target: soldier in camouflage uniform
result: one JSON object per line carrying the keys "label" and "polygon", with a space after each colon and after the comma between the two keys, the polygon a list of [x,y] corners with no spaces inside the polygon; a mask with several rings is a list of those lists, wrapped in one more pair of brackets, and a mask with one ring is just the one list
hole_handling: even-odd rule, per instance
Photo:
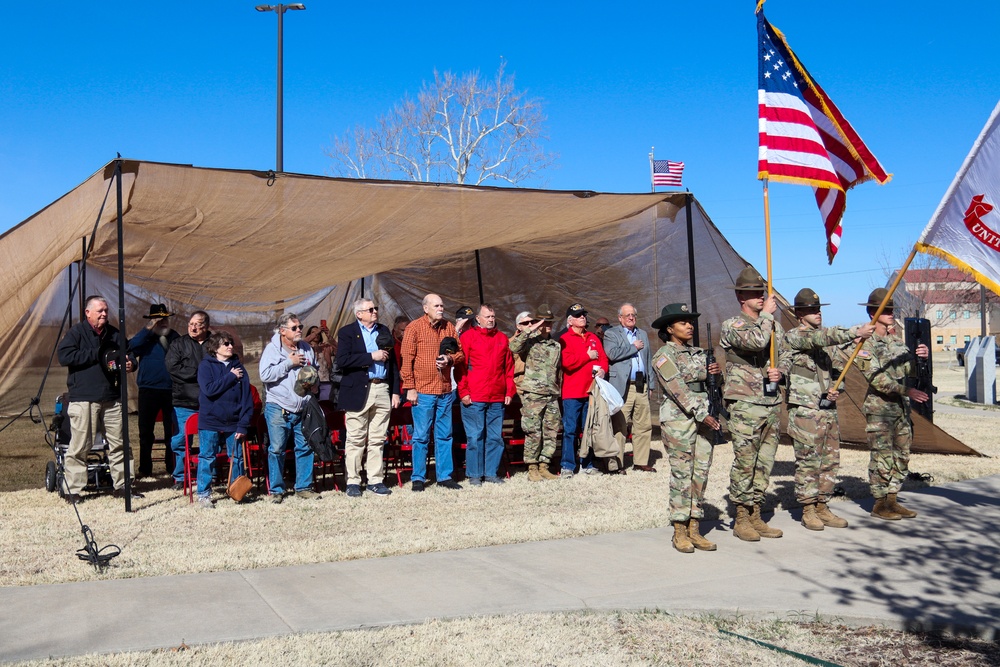
{"label": "soldier in camouflage uniform", "polygon": [[524,364],[524,373],[520,380],[518,390],[521,400],[521,425],[525,436],[524,455],[530,481],[540,481],[559,478],[550,472],[549,465],[556,449],[561,419],[559,404],[560,393],[559,372],[561,364],[561,345],[550,337],[553,315],[547,305],[542,305],[532,317],[518,318],[517,333],[510,339],[509,346],[516,359],[521,359]]}
{"label": "soldier in camouflage uniform", "polygon": [[839,391],[830,384],[847,361],[847,349],[854,340],[871,336],[875,326],[867,323],[850,328],[822,326],[821,302],[817,294],[808,287],[797,292],[794,302],[794,313],[801,324],[786,333],[785,341],[791,352],[791,367],[788,390],[788,431],[793,441],[796,460],[795,485],[796,500],[803,506],[802,525],[811,530],[823,530],[825,526],[842,528],[848,525],[847,521],[831,512],[827,504],[832,494],[839,465],[839,429],[836,406]]}
{"label": "soldier in camouflage uniform", "polygon": [[[784,343],[784,330],[774,317],[778,306],[773,295],[765,297],[766,287],[764,279],[749,265],[740,274],[734,286],[741,309],[740,314],[723,322],[720,343],[725,351],[727,362],[724,395],[731,416],[728,422],[733,441],[734,461],[731,471],[730,499],[736,507],[735,536],[746,541],[759,541],[760,537],[777,538],[782,536],[782,531],[768,526],[760,515],[779,440],[781,390],[765,392],[766,382],[776,387],[790,369],[790,355]],[[772,334],[776,350],[776,367],[770,366],[770,349]]]}
{"label": "soldier in camouflage uniform", "polygon": [[659,412],[661,432],[671,469],[670,488],[670,519],[674,528],[673,547],[684,553],[692,553],[696,549],[714,551],[718,547],[701,535],[699,524],[704,515],[702,506],[713,450],[705,433],[722,428],[719,422],[709,414],[708,395],[705,388],[707,373],[717,374],[721,372],[718,364],[706,365],[705,350],[690,345],[699,314],[690,311],[687,304],[675,303],[662,308],[661,316],[652,323],[664,344],[651,359],[652,368],[664,392]]}
{"label": "soldier in camouflage uniform", "polygon": [[[875,324],[875,332],[865,343],[854,361],[870,384],[862,408],[867,420],[866,428],[870,449],[869,479],[872,495],[877,499],[870,516],[888,520],[915,517],[917,513],[899,504],[897,496],[903,481],[908,476],[908,464],[912,434],[912,424],[910,418],[910,401],[925,402],[929,397],[925,392],[905,386],[906,378],[915,376],[916,369],[914,359],[905,343],[889,334],[889,328],[894,327],[893,302],[889,299],[885,308]],[[866,306],[869,316],[873,316],[888,292],[883,287],[871,292]],[[925,359],[929,353],[927,347],[922,344],[916,347],[916,355]]]}

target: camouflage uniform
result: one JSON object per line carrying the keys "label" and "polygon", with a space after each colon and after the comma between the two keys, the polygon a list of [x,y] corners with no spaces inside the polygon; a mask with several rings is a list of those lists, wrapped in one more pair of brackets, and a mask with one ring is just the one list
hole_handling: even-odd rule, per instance
{"label": "camouflage uniform", "polygon": [[712,459],[713,448],[706,436],[710,430],[701,423],[708,415],[708,395],[703,384],[707,376],[705,351],[700,348],[667,342],[650,360],[664,394],[659,413],[662,434],[671,469],[669,506],[671,522],[686,522],[691,518],[702,519],[704,494]]}
{"label": "camouflage uniform", "polygon": [[521,411],[521,426],[525,435],[524,460],[527,464],[550,463],[558,443],[558,434],[561,423],[559,403],[560,392],[559,373],[561,362],[561,347],[558,341],[541,335],[536,331],[519,331],[509,340],[509,348],[516,358],[524,361],[524,373],[520,380],[519,389],[522,404]]}
{"label": "camouflage uniform", "polygon": [[756,320],[742,312],[737,316],[723,322],[720,343],[726,353],[726,368],[724,398],[727,402],[731,416],[728,421],[733,443],[734,461],[731,471],[730,500],[737,505],[762,505],[773,465],[780,433],[780,411],[781,395],[769,398],[764,395],[766,370],[769,366],[770,335],[773,329],[777,346],[777,366],[787,377],[790,366],[790,354],[784,343],[784,330],[771,314],[762,312]]}
{"label": "camouflage uniform", "polygon": [[816,328],[803,324],[785,334],[785,341],[791,352],[791,367],[788,390],[788,432],[793,441],[796,460],[795,487],[796,500],[803,505],[828,502],[832,494],[839,465],[839,428],[835,403],[825,410],[820,407],[821,396],[828,391],[833,380],[840,372],[834,369],[835,364],[842,368],[847,358],[844,348],[857,336],[859,326],[848,329],[842,327]]}
{"label": "camouflage uniform", "polygon": [[874,335],[864,343],[854,362],[870,384],[862,408],[867,420],[866,429],[870,450],[869,479],[872,494],[877,500],[899,492],[902,484],[907,475],[912,433],[909,402],[906,397],[905,378],[915,376],[915,363],[906,344],[894,337]]}

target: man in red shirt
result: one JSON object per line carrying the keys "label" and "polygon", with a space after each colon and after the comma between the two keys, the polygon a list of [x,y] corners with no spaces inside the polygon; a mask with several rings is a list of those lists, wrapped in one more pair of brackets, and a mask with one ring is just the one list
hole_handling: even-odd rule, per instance
{"label": "man in red shirt", "polygon": [[455,395],[451,383],[451,367],[463,361],[464,357],[460,349],[450,354],[441,349],[445,338],[452,338],[458,348],[455,327],[444,318],[444,305],[439,295],[429,294],[424,297],[422,304],[425,315],[411,322],[405,329],[402,345],[401,389],[412,406],[413,426],[413,458],[412,491],[423,492],[426,480],[427,457],[432,424],[434,428],[434,445],[437,485],[443,488],[461,489],[460,485],[451,478],[453,470],[452,443],[452,407]]}
{"label": "man in red shirt", "polygon": [[466,475],[471,485],[478,486],[484,481],[498,484],[504,482],[497,474],[504,447],[502,432],[505,405],[509,405],[515,393],[513,377],[513,356],[509,348],[506,336],[497,330],[495,312],[490,304],[482,304],[476,316],[476,326],[467,328],[461,336],[461,345],[466,360],[455,368],[463,422],[467,438]]}
{"label": "man in red shirt", "polygon": [[[595,377],[605,377],[609,369],[608,360],[600,340],[594,333],[587,331],[587,310],[578,302],[567,309],[567,330],[560,338],[563,377],[562,392],[564,433],[561,462],[561,476],[566,479],[573,477],[577,465],[576,439],[585,426],[588,408],[589,391]],[[590,454],[581,461],[581,469],[589,474],[596,470]]]}

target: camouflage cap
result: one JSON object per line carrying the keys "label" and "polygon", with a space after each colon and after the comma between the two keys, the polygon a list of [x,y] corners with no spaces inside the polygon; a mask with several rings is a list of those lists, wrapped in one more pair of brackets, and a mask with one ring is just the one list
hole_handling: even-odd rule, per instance
{"label": "camouflage cap", "polygon": [[748,265],[740,273],[732,289],[741,290],[766,290],[767,286],[766,282],[756,269]]}
{"label": "camouflage cap", "polygon": [[652,322],[651,327],[658,330],[662,329],[679,320],[693,320],[699,317],[700,313],[692,312],[686,303],[673,303],[662,308],[661,312],[661,316]]}
{"label": "camouflage cap", "polygon": [[[870,294],[866,303],[860,303],[861,306],[876,308],[880,306],[888,293],[887,288],[875,288]],[[893,299],[890,297],[886,303],[885,310],[893,310]]]}
{"label": "camouflage cap", "polygon": [[311,390],[319,383],[319,375],[317,369],[312,366],[304,366],[299,370],[296,381],[294,386],[294,390],[297,395],[304,397],[308,394],[312,393]]}
{"label": "camouflage cap", "polygon": [[811,308],[829,305],[828,303],[820,303],[820,299],[817,293],[813,290],[809,288],[803,288],[795,295],[793,308]]}

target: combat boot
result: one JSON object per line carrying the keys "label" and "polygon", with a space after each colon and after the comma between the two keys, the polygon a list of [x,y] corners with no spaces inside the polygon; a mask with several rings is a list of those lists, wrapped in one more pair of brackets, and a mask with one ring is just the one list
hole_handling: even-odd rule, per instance
{"label": "combat boot", "polygon": [[903,517],[891,509],[891,507],[888,503],[887,498],[879,498],[876,501],[871,514],[872,517],[888,520],[899,520]]}
{"label": "combat boot", "polygon": [[692,553],[696,550],[689,538],[687,525],[685,522],[673,521],[674,533],[672,543],[674,548],[680,552],[685,553]]}
{"label": "combat boot", "polygon": [[778,538],[782,537],[783,533],[780,529],[769,527],[767,523],[762,520],[760,505],[755,504],[750,518],[752,527],[761,537],[770,538]]}
{"label": "combat boot", "polygon": [[801,522],[803,526],[810,530],[816,531],[820,531],[824,530],[824,523],[817,515],[817,505],[814,503],[804,505]]}
{"label": "combat boot", "polygon": [[889,493],[887,496],[887,503],[891,511],[899,515],[903,518],[913,518],[917,516],[917,512],[910,510],[898,503],[897,497],[897,493]]}
{"label": "combat boot", "polygon": [[688,536],[691,543],[696,549],[708,551],[716,551],[717,545],[709,541],[700,534],[699,519],[691,518],[688,523]]}
{"label": "combat boot", "polygon": [[733,534],[741,540],[755,542],[760,540],[760,536],[753,527],[750,520],[750,511],[747,506],[741,505],[737,507],[737,511]]}
{"label": "combat boot", "polygon": [[529,463],[528,466],[528,477],[529,481],[534,482],[538,482],[543,481],[539,471],[539,465],[536,463]]}
{"label": "combat boot", "polygon": [[554,474],[550,472],[549,467],[549,463],[545,462],[540,462],[538,465],[538,469],[540,476],[542,480],[550,480],[559,479],[559,475]]}
{"label": "combat boot", "polygon": [[816,515],[822,522],[825,526],[837,528],[844,528],[848,527],[848,521],[837,515],[836,515],[829,510],[827,503],[823,502],[819,502],[816,506]]}

